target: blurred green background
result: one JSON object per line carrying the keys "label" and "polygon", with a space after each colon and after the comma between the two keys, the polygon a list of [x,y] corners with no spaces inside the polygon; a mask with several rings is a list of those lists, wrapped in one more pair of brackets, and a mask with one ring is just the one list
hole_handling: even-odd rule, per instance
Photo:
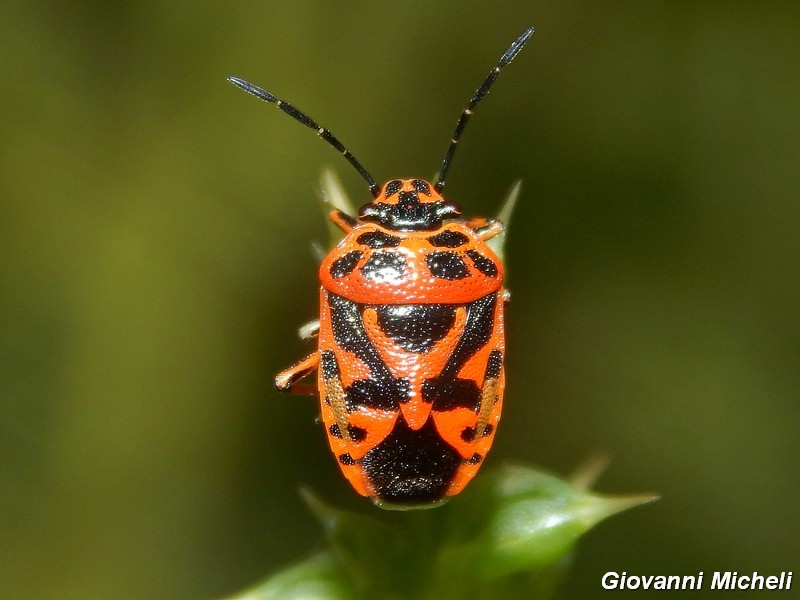
{"label": "blurred green background", "polygon": [[230,593],[322,546],[320,530],[298,499],[297,486],[308,484],[329,500],[365,511],[376,510],[352,493],[328,454],[313,399],[278,396],[270,378],[310,349],[294,332],[316,312],[315,262],[308,243],[326,238],[315,195],[320,170],[333,165],[358,204],[370,199],[363,181],[336,153],[291,119],[227,84],[226,75],[240,75],[297,104],[342,139],[380,182],[395,177],[433,177],[459,113],[500,54],[530,24],[538,31],[472,119],[450,172],[447,192],[472,215],[493,214],[515,178],[525,182],[506,251],[510,280],[508,388],[504,424],[486,468],[511,460],[567,473],[593,453],[607,453],[613,460],[598,489],[611,493],[659,491],[663,500],[606,522],[583,540],[560,598],[600,598],[602,573],[695,574],[699,571],[800,571],[800,451],[800,4],[773,2],[322,2],[7,2],[0,11],[0,57],[3,106],[0,120],[0,598],[109,599],[203,599]]}

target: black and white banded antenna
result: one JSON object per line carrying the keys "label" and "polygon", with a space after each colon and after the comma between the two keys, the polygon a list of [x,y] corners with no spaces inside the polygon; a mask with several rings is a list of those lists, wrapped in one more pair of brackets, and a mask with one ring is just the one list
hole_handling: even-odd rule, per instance
{"label": "black and white banded antenna", "polygon": [[370,191],[375,198],[380,194],[380,189],[377,183],[362,165],[342,143],[326,128],[322,127],[307,115],[288,103],[276,97],[269,92],[240,78],[231,76],[226,79],[246,92],[266,102],[274,104],[287,114],[299,122],[316,131],[317,135],[339,151],[368,183]]}
{"label": "black and white banded antenna", "polygon": [[477,106],[484,98],[504,67],[510,63],[520,51],[534,32],[534,28],[530,27],[517,39],[503,55],[482,84],[476,91],[469,103],[468,107],[461,114],[440,169],[434,187],[437,192],[441,193],[445,186],[445,178],[458,142],[466,125]]}

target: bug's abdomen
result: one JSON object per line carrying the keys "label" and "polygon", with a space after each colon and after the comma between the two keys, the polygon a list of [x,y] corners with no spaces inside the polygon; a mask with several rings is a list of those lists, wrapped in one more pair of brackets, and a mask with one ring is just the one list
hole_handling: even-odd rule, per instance
{"label": "bug's abdomen", "polygon": [[493,440],[502,405],[504,340],[503,335],[503,304],[500,292],[494,292],[471,302],[458,304],[362,304],[322,289],[321,296],[319,385],[322,415],[332,450],[344,474],[358,492],[388,504],[407,505],[430,504],[458,492],[474,475]]}

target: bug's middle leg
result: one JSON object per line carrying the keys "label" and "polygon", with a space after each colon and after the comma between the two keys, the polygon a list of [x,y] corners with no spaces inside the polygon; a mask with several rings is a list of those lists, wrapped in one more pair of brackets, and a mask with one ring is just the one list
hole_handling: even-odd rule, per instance
{"label": "bug's middle leg", "polygon": [[308,376],[319,368],[320,360],[320,353],[316,351],[275,376],[275,384],[278,390],[283,392],[298,393],[304,394],[316,392],[316,386],[298,384],[298,382]]}

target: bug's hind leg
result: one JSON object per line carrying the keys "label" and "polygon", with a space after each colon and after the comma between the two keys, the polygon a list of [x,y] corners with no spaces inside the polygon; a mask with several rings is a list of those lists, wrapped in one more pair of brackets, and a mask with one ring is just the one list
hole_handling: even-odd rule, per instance
{"label": "bug's hind leg", "polygon": [[275,378],[275,385],[279,391],[303,394],[309,394],[316,392],[316,386],[297,383],[318,369],[320,361],[320,356],[319,352],[315,352],[296,363],[287,369],[277,374]]}

